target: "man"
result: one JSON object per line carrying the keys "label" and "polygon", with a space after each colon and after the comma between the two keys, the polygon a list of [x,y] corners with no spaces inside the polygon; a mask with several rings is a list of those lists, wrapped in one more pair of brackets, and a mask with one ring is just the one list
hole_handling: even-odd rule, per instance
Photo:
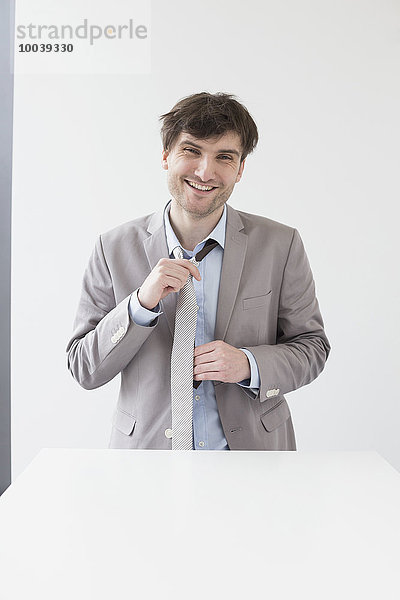
{"label": "man", "polygon": [[[167,172],[171,199],[163,211],[134,220],[100,236],[86,271],[73,335],[67,347],[69,368],[77,381],[86,389],[97,388],[121,373],[120,395],[113,422],[110,447],[171,449],[179,427],[173,423],[174,410],[189,410],[190,447],[199,450],[296,450],[295,438],[291,416],[284,394],[309,383],[321,373],[330,350],[316,298],[313,278],[300,236],[295,229],[262,217],[235,210],[226,203],[243,173],[246,158],[258,142],[257,128],[247,109],[231,95],[200,93],[183,99],[161,118],[163,143],[162,166]],[[180,339],[174,325],[178,318],[177,297],[181,299],[186,285],[195,291],[194,344],[185,332]],[[173,335],[179,347],[189,338],[190,396],[184,407],[176,408],[182,366],[174,364]],[[186,313],[177,328],[185,327],[191,320]],[[199,252],[203,249],[209,253],[200,261]],[[171,377],[175,379],[175,391],[171,392]]]}

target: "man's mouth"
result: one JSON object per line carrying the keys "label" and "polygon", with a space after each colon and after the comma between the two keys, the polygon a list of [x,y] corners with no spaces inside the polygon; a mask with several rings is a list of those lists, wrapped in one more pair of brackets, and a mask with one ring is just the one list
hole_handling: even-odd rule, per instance
{"label": "man's mouth", "polygon": [[217,188],[215,186],[211,186],[203,185],[193,182],[189,180],[184,180],[187,185],[193,189],[202,193],[206,194]]}

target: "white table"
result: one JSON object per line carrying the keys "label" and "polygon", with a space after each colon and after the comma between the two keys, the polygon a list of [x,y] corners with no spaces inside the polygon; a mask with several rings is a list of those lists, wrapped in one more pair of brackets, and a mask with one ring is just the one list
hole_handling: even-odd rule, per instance
{"label": "white table", "polygon": [[[294,452],[177,452],[142,450],[90,450],[44,449],[0,499],[0,600],[100,600],[104,599],[177,600],[301,599],[312,600],[400,600],[400,475],[376,453],[346,452],[304,453]],[[177,559],[180,566],[180,587],[175,587],[174,568]]]}

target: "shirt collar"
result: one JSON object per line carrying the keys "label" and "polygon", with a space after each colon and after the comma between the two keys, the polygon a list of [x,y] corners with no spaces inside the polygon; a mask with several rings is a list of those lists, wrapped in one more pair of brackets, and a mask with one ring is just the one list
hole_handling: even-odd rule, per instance
{"label": "shirt collar", "polygon": [[[211,238],[218,242],[220,246],[224,249],[226,227],[227,209],[225,204],[222,216],[213,230],[207,237],[198,244],[192,252],[185,250],[186,254],[191,257],[202,249],[207,239]],[[169,214],[171,201],[169,201],[164,210],[164,224],[166,235],[169,256],[173,253],[174,248],[181,245],[170,223]]]}

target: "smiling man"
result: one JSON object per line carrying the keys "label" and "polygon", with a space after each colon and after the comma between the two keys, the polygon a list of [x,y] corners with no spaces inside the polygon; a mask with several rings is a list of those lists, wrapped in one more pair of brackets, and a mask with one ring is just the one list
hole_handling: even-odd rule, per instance
{"label": "smiling man", "polygon": [[120,395],[114,415],[110,444],[111,448],[140,448],[214,450],[296,450],[293,425],[285,394],[311,382],[323,369],[330,350],[315,293],[313,278],[300,236],[295,229],[263,217],[235,210],[226,203],[243,174],[246,158],[254,149],[258,140],[257,126],[246,108],[231,95],[202,92],[180,100],[170,111],[162,116],[162,166],[167,172],[170,199],[162,211],[127,223],[100,236],[86,270],[73,335],[67,347],[69,368],[76,380],[86,389],[97,388],[121,373]]}

